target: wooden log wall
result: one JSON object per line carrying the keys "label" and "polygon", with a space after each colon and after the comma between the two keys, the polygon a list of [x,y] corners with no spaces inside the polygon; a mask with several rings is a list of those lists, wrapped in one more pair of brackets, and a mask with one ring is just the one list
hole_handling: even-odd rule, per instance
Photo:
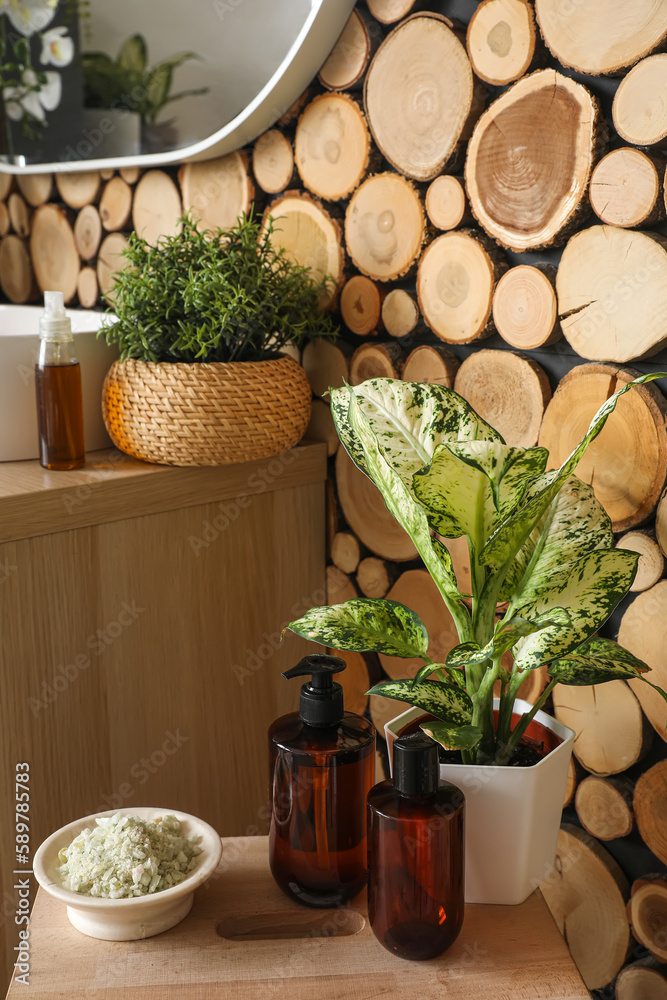
{"label": "wooden log wall", "polygon": [[[390,517],[378,493],[338,446],[326,396],[327,388],[377,375],[447,385],[460,393],[514,445],[546,445],[557,464],[582,435],[594,410],[633,372],[667,367],[666,105],[656,97],[667,82],[667,9],[663,0],[595,0],[566,4],[557,0],[369,0],[359,3],[316,80],[279,122],[248,148],[217,160],[174,168],[0,179],[0,289],[8,302],[32,302],[47,288],[62,288],[69,306],[94,307],[111,291],[127,235],[134,227],[152,241],[175,231],[181,210],[189,208],[208,226],[228,226],[253,203],[275,219],[273,238],[301,262],[333,276],[323,306],[337,312],[343,335],[337,343],[311,343],[301,356],[315,395],[309,436],[326,441],[330,463],[327,518],[328,598],[332,604],[356,595],[398,598],[413,607],[428,624],[432,657],[442,658],[456,641],[455,631],[409,539]],[[590,989],[602,999],[667,998],[667,709],[649,687],[617,681],[598,688],[560,688],[552,710],[578,733],[566,797],[559,870],[544,891]],[[618,544],[642,555],[633,592],[605,629],[653,666],[655,680],[667,688],[667,533],[665,396],[655,384],[626,395],[579,467],[612,518]],[[416,663],[345,653],[347,706],[370,715],[380,732],[402,705],[365,696],[366,687],[380,677],[414,672]],[[449,541],[460,587],[470,582],[466,545]],[[541,669],[520,694],[535,699],[547,682]]]}

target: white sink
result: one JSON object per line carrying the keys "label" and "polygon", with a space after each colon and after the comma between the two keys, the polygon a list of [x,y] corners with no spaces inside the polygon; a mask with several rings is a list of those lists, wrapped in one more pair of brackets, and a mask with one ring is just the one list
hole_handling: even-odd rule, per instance
{"label": "white sink", "polygon": [[[32,460],[39,456],[34,370],[39,348],[39,319],[43,311],[43,306],[0,305],[0,461]],[[104,378],[111,364],[118,356],[118,348],[107,346],[103,337],[97,338],[97,331],[113,319],[108,314],[82,309],[68,309],[67,314],[71,319],[77,354],[81,367],[86,451],[92,451],[108,447],[111,443],[104,426],[101,410],[101,394]]]}

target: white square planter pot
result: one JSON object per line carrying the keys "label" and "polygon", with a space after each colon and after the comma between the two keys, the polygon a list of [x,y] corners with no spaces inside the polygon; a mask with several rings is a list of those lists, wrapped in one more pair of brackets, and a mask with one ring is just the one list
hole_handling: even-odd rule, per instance
{"label": "white square planter pot", "polygon": [[[524,901],[551,872],[555,857],[568,769],[574,738],[573,731],[539,710],[534,718],[561,740],[558,746],[533,767],[500,767],[484,765],[440,764],[440,778],[458,786],[466,796],[465,825],[465,901],[471,903],[517,904]],[[424,715],[423,709],[412,708],[384,726],[391,761],[393,741],[404,728]],[[516,700],[515,711],[522,714],[532,708],[527,702]],[[498,708],[498,700],[494,698],[494,708]]]}

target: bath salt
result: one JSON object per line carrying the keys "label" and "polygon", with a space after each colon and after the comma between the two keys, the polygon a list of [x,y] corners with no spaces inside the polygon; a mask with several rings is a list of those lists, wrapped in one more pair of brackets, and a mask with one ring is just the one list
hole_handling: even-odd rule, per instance
{"label": "bath salt", "polygon": [[118,813],[113,816],[97,818],[95,827],[88,827],[81,831],[68,846],[59,852],[60,867],[58,871],[64,887],[75,892],[92,896],[116,899],[129,898],[157,892],[179,884],[193,869],[201,849],[197,842],[199,838],[185,838],[180,822],[174,815],[166,815],[153,821]]}

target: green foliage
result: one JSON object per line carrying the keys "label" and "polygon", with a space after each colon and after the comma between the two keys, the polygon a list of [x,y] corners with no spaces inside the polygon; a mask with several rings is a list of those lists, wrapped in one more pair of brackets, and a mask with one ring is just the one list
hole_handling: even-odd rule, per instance
{"label": "green foliage", "polygon": [[[364,601],[365,646],[347,648],[382,649],[388,642],[425,662],[414,678],[380,683],[370,691],[423,708],[439,721],[421,727],[445,747],[461,749],[464,761],[506,764],[533,716],[557,682],[573,685],[597,684],[619,678],[644,678],[649,667],[611,640],[595,638],[595,634],[628,591],[636,572],[637,554],[615,548],[610,521],[591,488],[572,475],[587,446],[597,437],[621,395],[634,386],[666,375],[658,372],[635,379],[608,399],[594,416],[586,435],[559,469],[546,471],[548,453],[542,448],[512,448],[454,392],[441,386],[374,379],[357,386],[331,390],[331,407],[338,434],[350,457],[381,491],[387,508],[410,535],[455,622],[460,641],[442,664],[433,663],[411,638],[420,633],[420,620],[406,610],[388,626],[382,602]],[[448,553],[438,537],[467,537],[471,570],[472,611],[463,602]],[[318,628],[306,633],[302,627],[308,615],[288,628],[339,649],[340,624],[347,621],[346,603],[332,608],[316,608]],[[535,706],[511,729],[515,698],[529,672],[546,663],[552,680]],[[501,682],[500,710],[495,722],[492,702],[495,682]],[[513,654],[513,670],[502,667],[501,657],[510,650]],[[503,618],[495,623],[499,601],[509,603]],[[404,628],[403,644],[396,631]]]}
{"label": "green foliage", "polygon": [[81,55],[85,92],[84,103],[88,108],[109,109],[122,107],[138,113],[144,125],[152,125],[165,105],[188,96],[199,96],[208,92],[208,88],[193,89],[171,94],[172,78],[174,70],[185,62],[200,57],[191,52],[179,53],[149,68],[146,40],[139,34],[134,34],[123,43],[115,60],[102,52],[86,52]]}
{"label": "green foliage", "polygon": [[294,263],[283,249],[275,249],[271,242],[272,220],[264,230],[251,212],[229,230],[202,231],[190,215],[183,216],[181,233],[161,239],[155,247],[133,233],[124,252],[129,266],[118,272],[109,301],[119,321],[105,329],[107,342],[119,345],[122,360],[130,358],[153,362],[210,362],[255,361],[275,357],[287,342],[322,336],[335,338],[337,331],[330,316],[320,310],[320,300],[331,280],[326,277],[314,278],[309,269]]}

